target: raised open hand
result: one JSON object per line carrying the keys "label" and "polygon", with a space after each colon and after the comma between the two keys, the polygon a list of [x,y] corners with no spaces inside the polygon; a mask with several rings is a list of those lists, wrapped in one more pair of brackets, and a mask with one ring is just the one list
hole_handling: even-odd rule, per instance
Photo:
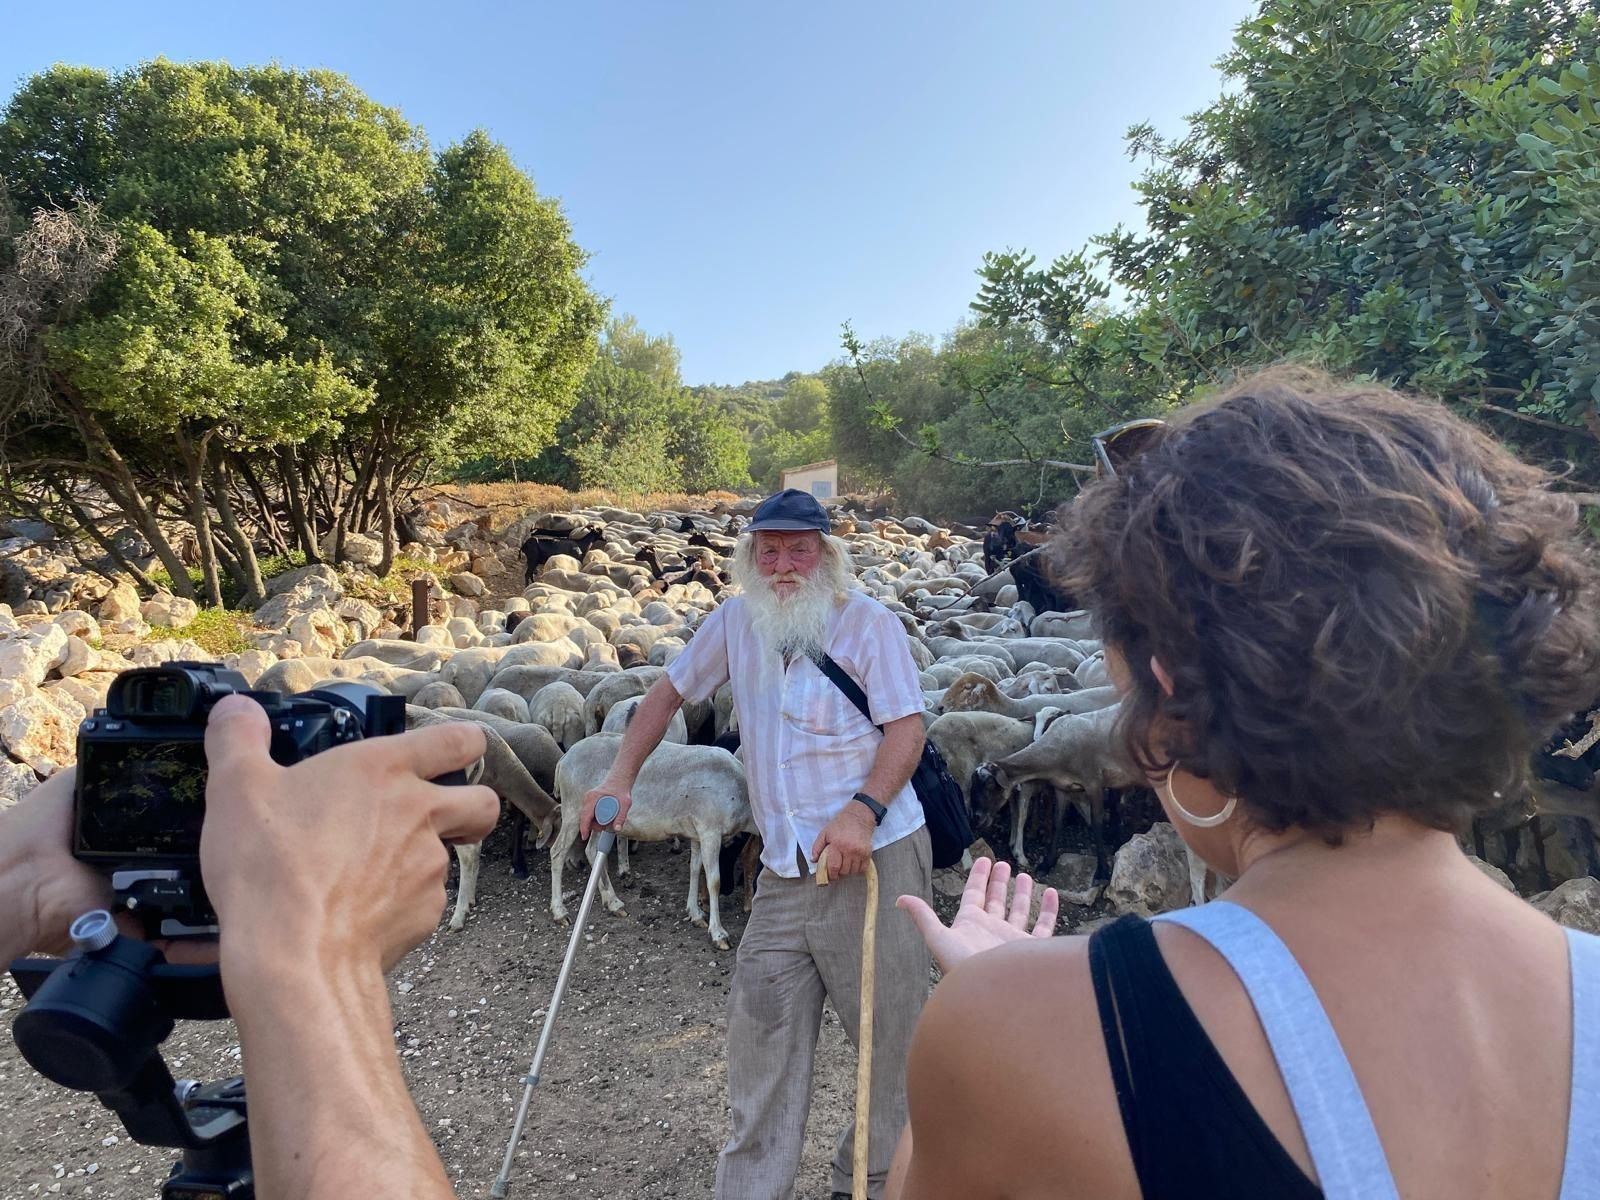
{"label": "raised open hand", "polygon": [[972,865],[954,922],[947,928],[929,905],[916,896],[900,895],[895,904],[911,916],[939,966],[946,971],[970,956],[1010,941],[1026,938],[1047,938],[1053,935],[1059,912],[1059,896],[1054,888],[1044,889],[1037,918],[1030,930],[1028,923],[1034,881],[1025,873],[1016,876],[1014,892],[1008,905],[1007,888],[1011,873],[1010,864],[979,857]]}

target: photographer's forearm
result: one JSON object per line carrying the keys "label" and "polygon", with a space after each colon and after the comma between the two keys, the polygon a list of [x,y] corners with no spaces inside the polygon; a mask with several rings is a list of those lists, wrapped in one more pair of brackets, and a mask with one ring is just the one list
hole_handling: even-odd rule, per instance
{"label": "photographer's forearm", "polygon": [[347,964],[319,970],[313,962],[232,966],[224,944],[224,982],[240,1034],[249,1097],[252,1152],[259,1196],[266,1200],[338,1200],[357,1195],[403,1196],[420,1200],[448,1200],[455,1195],[405,1084],[394,1046],[392,1016],[383,977],[375,964]]}
{"label": "photographer's forearm", "polygon": [[633,714],[624,734],[616,759],[608,774],[608,780],[613,785],[630,789],[645,761],[664,737],[673,716],[682,707],[684,700],[668,678],[663,677],[651,687]]}

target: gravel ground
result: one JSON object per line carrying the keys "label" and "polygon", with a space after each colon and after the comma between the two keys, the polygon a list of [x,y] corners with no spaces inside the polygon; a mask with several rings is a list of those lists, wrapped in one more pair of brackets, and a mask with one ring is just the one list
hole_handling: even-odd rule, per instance
{"label": "gravel ground", "polygon": [[[597,903],[558,1020],[512,1178],[513,1197],[673,1198],[710,1196],[718,1150],[726,1134],[725,1003],[734,962],[682,913],[688,858],[655,844],[633,854],[634,877],[620,885],[628,913],[613,917]],[[549,919],[548,858],[535,853],[531,878],[517,881],[510,873],[507,825],[486,844],[477,905],[462,933],[440,930],[399,965],[390,980],[396,1043],[414,1097],[461,1197],[485,1197],[503,1156],[516,1105],[571,930]],[[175,1154],[132,1143],[116,1118],[87,1095],[68,1091],[35,1075],[5,1036],[0,1051],[0,1200],[46,1195],[122,1198],[154,1197]],[[852,1114],[855,1057],[831,1008],[825,1015],[798,1192],[800,1200],[827,1200],[832,1141]],[[174,1076],[211,1079],[239,1072],[239,1050],[232,1022],[183,1022],[163,1048]],[[936,905],[948,918],[961,886],[957,872],[936,873]],[[22,1002],[8,975],[0,983],[0,1019],[9,1024]],[[746,919],[735,896],[723,905],[724,922],[736,946]],[[1101,915],[1072,906],[1065,925]],[[565,876],[575,887],[588,877],[574,869]]]}
{"label": "gravel ground", "polygon": [[[514,1172],[511,1194],[526,1197],[703,1197],[710,1194],[717,1152],[726,1133],[725,1002],[734,960],[682,915],[688,856],[650,845],[634,855],[635,876],[621,888],[629,911],[619,918],[596,906],[558,1021]],[[390,980],[397,1043],[411,1090],[461,1196],[484,1196],[495,1175],[570,931],[549,919],[547,859],[534,855],[533,877],[522,882],[511,877],[504,830],[487,845],[477,907],[461,934],[441,930],[402,963]],[[45,1196],[154,1197],[174,1154],[132,1143],[116,1118],[86,1094],[70,1092],[35,1075],[6,1036],[0,1046],[0,1199]],[[831,1010],[824,1025],[799,1195],[827,1198],[831,1142],[853,1105],[854,1056]],[[211,1079],[239,1071],[239,1051],[232,1022],[182,1023],[163,1049],[175,1076]],[[22,1001],[8,975],[0,985],[0,1015],[9,1025]],[[735,898],[724,906],[724,921],[736,943],[746,921]]]}

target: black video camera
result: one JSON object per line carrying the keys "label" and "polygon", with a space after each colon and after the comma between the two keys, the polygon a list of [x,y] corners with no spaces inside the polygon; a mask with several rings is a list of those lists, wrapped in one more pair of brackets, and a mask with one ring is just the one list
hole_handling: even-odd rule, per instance
{"label": "black video camera", "polygon": [[215,919],[200,873],[199,850],[208,775],[203,739],[210,709],[223,696],[246,694],[265,708],[272,726],[271,758],[286,767],[334,746],[405,730],[405,700],[356,681],[338,681],[313,691],[290,695],[251,691],[245,677],[216,663],[175,662],[121,673],[110,686],[106,705],[80,724],[73,830],[73,855],[110,877],[118,905],[143,920],[148,935],[173,936],[215,932]]}

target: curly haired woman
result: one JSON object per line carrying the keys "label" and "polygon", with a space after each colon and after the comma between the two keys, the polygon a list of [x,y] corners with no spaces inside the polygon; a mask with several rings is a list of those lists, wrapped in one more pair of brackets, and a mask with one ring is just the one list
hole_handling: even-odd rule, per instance
{"label": "curly haired woman", "polygon": [[976,870],[954,927],[946,930],[923,904],[902,900],[949,971],[922,1015],[908,1066],[909,1120],[889,1194],[918,1199],[1223,1197],[1550,1200],[1600,1196],[1600,939],[1564,930],[1483,875],[1462,855],[1453,832],[1518,788],[1532,748],[1567,714],[1600,692],[1595,570],[1579,545],[1573,506],[1546,490],[1547,479],[1435,403],[1292,371],[1274,371],[1136,432],[1072,508],[1058,559],[1069,587],[1097,613],[1121,703],[1119,731],[1185,842],[1235,883],[1220,901],[1151,922],[1128,916],[1087,938],[1028,936],[1025,876],[1007,915],[1005,868]]}

